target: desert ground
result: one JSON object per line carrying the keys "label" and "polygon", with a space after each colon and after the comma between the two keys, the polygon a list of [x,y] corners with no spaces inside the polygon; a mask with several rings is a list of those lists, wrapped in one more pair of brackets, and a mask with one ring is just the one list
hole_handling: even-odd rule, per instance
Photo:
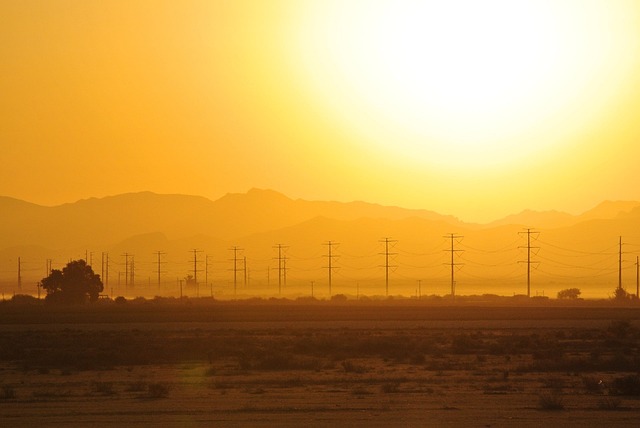
{"label": "desert ground", "polygon": [[573,305],[436,305],[390,302],[313,303],[192,301],[167,304],[150,301],[82,308],[54,308],[0,304],[0,426],[91,426],[95,427],[118,426],[427,426],[440,427],[637,426],[640,416],[640,308],[593,304]]}

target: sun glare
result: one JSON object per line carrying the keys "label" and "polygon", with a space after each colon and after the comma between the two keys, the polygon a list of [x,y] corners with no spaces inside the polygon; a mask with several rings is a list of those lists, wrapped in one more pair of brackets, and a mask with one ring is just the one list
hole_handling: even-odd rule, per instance
{"label": "sun glare", "polygon": [[566,2],[461,1],[443,2],[346,2],[324,3],[309,8],[300,31],[300,55],[306,74],[311,77],[315,89],[339,118],[357,132],[358,137],[368,148],[375,147],[386,156],[394,154],[422,163],[426,162],[446,168],[452,164],[479,168],[509,163],[532,154],[550,155],[561,139],[566,141],[583,131],[584,126],[598,120],[599,115],[610,105],[630,67],[618,46],[625,36],[623,3],[570,4]]}

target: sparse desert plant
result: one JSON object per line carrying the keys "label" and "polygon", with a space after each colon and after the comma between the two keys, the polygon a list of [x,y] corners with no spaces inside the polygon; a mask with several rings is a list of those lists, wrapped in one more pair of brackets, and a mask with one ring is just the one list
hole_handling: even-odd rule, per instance
{"label": "sparse desert plant", "polygon": [[147,388],[147,382],[146,382],[142,380],[139,380],[135,381],[129,382],[126,388],[126,391],[131,392],[141,392],[146,390]]}
{"label": "sparse desert plant", "polygon": [[617,397],[613,397],[607,396],[609,397],[604,397],[599,400],[598,403],[598,408],[602,410],[619,410],[622,403],[621,399]]}
{"label": "sparse desert plant", "polygon": [[612,393],[616,395],[635,396],[640,396],[640,375],[635,374],[633,375],[628,375],[614,379],[611,384],[611,389]]}
{"label": "sparse desert plant", "polygon": [[358,374],[365,373],[367,370],[365,366],[353,362],[353,361],[349,360],[345,360],[343,361],[342,361],[341,365],[345,372],[350,373],[356,373]]}
{"label": "sparse desert plant", "polygon": [[114,387],[112,382],[97,381],[93,383],[94,389],[95,392],[99,394],[107,396],[108,395],[114,395],[115,393]]}
{"label": "sparse desert plant", "polygon": [[382,384],[381,389],[382,393],[395,393],[399,392],[400,383],[398,382],[389,382]]}
{"label": "sparse desert plant", "polygon": [[169,393],[169,386],[163,383],[149,383],[147,389],[147,393],[146,397],[151,399],[155,399],[166,398]]}
{"label": "sparse desert plant", "polygon": [[633,328],[631,324],[628,320],[612,320],[608,327],[607,331],[613,336],[619,339],[624,339],[632,332]]}
{"label": "sparse desert plant", "polygon": [[16,398],[16,394],[15,390],[12,386],[8,385],[3,385],[2,390],[2,395],[0,398],[5,399],[14,399]]}
{"label": "sparse desert plant", "polygon": [[597,377],[591,376],[582,376],[582,381],[585,388],[587,392],[593,394],[597,394],[602,393],[604,388],[604,384],[602,380]]}
{"label": "sparse desert plant", "polygon": [[361,396],[368,395],[372,394],[372,392],[363,387],[357,387],[351,391],[352,394],[356,396]]}
{"label": "sparse desert plant", "polygon": [[556,393],[548,394],[550,393],[544,393],[539,395],[539,408],[542,410],[548,410],[553,411],[564,410],[565,406],[562,396]]}

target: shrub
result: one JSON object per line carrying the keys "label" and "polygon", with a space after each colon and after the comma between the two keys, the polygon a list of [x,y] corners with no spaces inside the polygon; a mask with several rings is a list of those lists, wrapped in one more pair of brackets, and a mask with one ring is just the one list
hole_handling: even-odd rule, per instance
{"label": "shrub", "polygon": [[114,395],[115,393],[112,382],[108,382],[98,381],[94,383],[94,389],[96,393],[103,395]]}
{"label": "shrub", "polygon": [[617,395],[636,396],[640,396],[640,376],[636,374],[634,375],[629,375],[614,379],[611,386],[611,390],[613,394]]}
{"label": "shrub", "polygon": [[588,393],[595,394],[602,393],[604,387],[603,383],[599,378],[592,376],[583,376],[582,379],[583,384]]}
{"label": "shrub", "polygon": [[154,399],[158,399],[168,397],[169,389],[168,385],[161,383],[149,383],[147,393],[147,398]]}
{"label": "shrub", "polygon": [[539,406],[541,410],[551,410],[555,411],[560,410],[564,410],[565,406],[564,407],[564,402],[562,398],[559,394],[555,394],[544,393],[539,396]]}
{"label": "shrub", "polygon": [[364,373],[368,370],[363,365],[357,364],[349,360],[344,360],[341,364],[345,372],[350,373],[357,373],[359,374]]}
{"label": "shrub", "polygon": [[383,384],[381,387],[382,392],[385,393],[395,393],[399,392],[400,383],[398,382],[390,382]]}
{"label": "shrub", "polygon": [[4,385],[2,388],[2,392],[3,394],[1,398],[4,399],[15,399],[16,397],[15,389],[12,387],[8,385]]}
{"label": "shrub", "polygon": [[568,288],[570,289],[565,289],[558,292],[557,294],[557,298],[560,299],[578,299],[581,293],[580,289],[576,288]]}
{"label": "shrub", "polygon": [[620,408],[622,401],[620,398],[614,397],[604,397],[598,401],[598,408],[602,410],[617,410]]}

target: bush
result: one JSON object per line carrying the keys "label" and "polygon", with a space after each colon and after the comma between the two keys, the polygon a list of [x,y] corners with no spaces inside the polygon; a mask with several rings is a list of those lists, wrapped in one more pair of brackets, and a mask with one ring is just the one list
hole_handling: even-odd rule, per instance
{"label": "bush", "polygon": [[598,408],[602,410],[617,410],[620,408],[622,401],[620,398],[614,397],[604,397],[598,401]]}
{"label": "bush", "polygon": [[581,293],[580,289],[576,288],[568,288],[570,289],[565,289],[558,292],[557,294],[557,298],[560,299],[578,299]]}
{"label": "bush", "polygon": [[611,386],[611,392],[616,395],[635,396],[640,396],[640,376],[636,374],[634,375],[629,375],[614,379]]}
{"label": "bush", "polygon": [[147,398],[154,399],[158,399],[168,397],[169,389],[168,385],[161,383],[149,383],[147,393]]}
{"label": "bush", "polygon": [[341,364],[345,372],[350,373],[357,373],[359,374],[367,372],[366,367],[365,367],[348,360],[344,360]]}
{"label": "bush", "polygon": [[5,399],[15,399],[16,397],[15,389],[12,387],[8,385],[4,385],[2,388],[2,392],[3,394],[0,398]]}
{"label": "bush", "polygon": [[555,394],[544,393],[539,396],[539,406],[541,410],[551,410],[555,411],[560,410],[564,410],[564,403],[562,398],[559,394]]}
{"label": "bush", "polygon": [[108,382],[98,381],[99,382],[94,382],[94,389],[96,393],[103,395],[114,395],[115,393],[112,382]]}

